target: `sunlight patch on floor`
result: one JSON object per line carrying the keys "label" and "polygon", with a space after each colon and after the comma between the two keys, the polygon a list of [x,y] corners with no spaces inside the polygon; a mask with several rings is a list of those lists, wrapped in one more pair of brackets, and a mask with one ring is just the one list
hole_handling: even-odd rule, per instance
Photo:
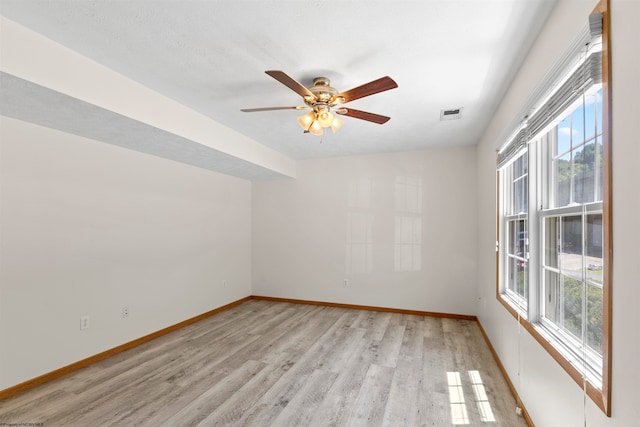
{"label": "sunlight patch on floor", "polygon": [[[469,425],[470,421],[467,408],[461,376],[459,372],[447,372],[447,379],[449,394],[449,399],[452,425]],[[487,423],[495,423],[496,421],[482,380],[479,371],[471,369],[468,373],[474,397],[473,400],[476,404],[481,421]]]}

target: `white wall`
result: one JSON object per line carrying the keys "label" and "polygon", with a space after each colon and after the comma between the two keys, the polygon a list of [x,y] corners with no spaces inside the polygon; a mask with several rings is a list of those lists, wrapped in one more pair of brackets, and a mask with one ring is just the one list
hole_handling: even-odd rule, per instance
{"label": "white wall", "polygon": [[[251,183],[246,181],[7,118],[1,118],[0,171],[0,389],[6,388],[244,297],[251,294]],[[84,314],[90,316],[90,328],[80,332],[79,321]],[[131,309],[128,319],[121,318],[121,308],[126,305]]]}
{"label": "white wall", "polygon": [[[222,154],[263,167],[276,173],[295,177],[295,161],[278,152],[263,145],[173,100],[90,59],[8,19],[0,16],[0,48],[2,55],[0,70],[11,75],[37,85],[29,95],[37,98],[47,91],[38,87],[50,89],[62,96],[68,96],[67,102],[83,111],[82,101],[154,128],[213,149]],[[58,129],[82,129],[82,119],[70,126],[66,120],[49,116],[37,101],[32,101],[32,109],[29,113],[30,118],[42,120],[41,114],[46,116],[44,123],[56,123]],[[87,135],[101,135],[109,142],[109,116],[102,118],[107,124],[102,127],[100,121],[92,124],[94,128]],[[161,156],[172,158],[171,147],[146,147]],[[12,117],[21,117],[20,108],[10,104],[7,109]],[[222,164],[220,170],[233,170],[230,164]],[[181,154],[189,159],[189,154]]]}
{"label": "white wall", "polygon": [[[472,147],[301,161],[298,165],[297,179],[253,183],[253,292],[258,295],[461,314],[475,314],[476,232],[475,209],[476,149]],[[396,239],[404,232],[404,239],[416,236],[416,245],[407,247],[396,256]],[[396,223],[402,223],[406,230],[396,230]],[[344,278],[350,282],[344,288]]]}
{"label": "white wall", "polygon": [[[516,320],[495,300],[495,150],[503,141],[497,140],[534,89],[584,24],[596,1],[560,1],[495,115],[478,148],[478,292],[479,296],[478,315],[534,422],[539,426],[582,426],[584,422],[583,397],[581,387],[576,384],[524,329],[518,334]],[[640,379],[638,364],[640,357],[640,294],[638,285],[640,274],[640,228],[638,224],[640,208],[640,152],[638,141],[640,111],[638,107],[640,64],[638,56],[640,4],[637,0],[612,0],[613,144],[613,228],[614,249],[613,270],[613,336],[612,417],[608,418],[588,399],[586,410],[587,425],[608,427],[637,425],[640,413],[637,389]]]}

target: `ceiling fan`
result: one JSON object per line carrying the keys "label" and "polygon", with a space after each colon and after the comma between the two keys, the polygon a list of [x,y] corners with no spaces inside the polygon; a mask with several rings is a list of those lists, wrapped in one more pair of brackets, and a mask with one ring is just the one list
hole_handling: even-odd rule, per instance
{"label": "ceiling fan", "polygon": [[343,122],[332,114],[343,115],[380,124],[386,123],[390,117],[344,107],[342,105],[358,99],[398,87],[397,83],[388,76],[383,77],[344,92],[339,92],[334,88],[330,86],[330,80],[325,77],[316,77],[313,81],[313,86],[307,88],[282,71],[276,70],[264,71],[267,74],[302,96],[305,106],[275,107],[240,109],[244,112],[255,112],[292,109],[299,110],[312,110],[297,119],[305,134],[310,133],[322,136],[324,128],[330,127],[334,133],[342,126]]}

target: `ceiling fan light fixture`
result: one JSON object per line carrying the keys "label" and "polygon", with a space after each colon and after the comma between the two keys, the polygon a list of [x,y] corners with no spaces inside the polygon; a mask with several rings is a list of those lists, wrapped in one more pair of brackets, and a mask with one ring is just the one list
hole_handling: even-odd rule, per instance
{"label": "ceiling fan light fixture", "polygon": [[399,87],[391,77],[386,76],[346,91],[341,92],[330,86],[330,80],[325,77],[317,77],[313,79],[313,86],[308,88],[304,86],[280,70],[268,70],[264,72],[295,92],[303,98],[305,106],[253,108],[240,110],[244,112],[251,112],[296,109],[294,110],[310,109],[311,111],[297,118],[298,123],[305,133],[311,133],[317,135],[325,135],[324,129],[330,127],[335,134],[343,126],[343,121],[337,118],[336,115],[345,115],[358,119],[380,124],[386,123],[390,118],[385,116],[352,109],[344,109],[341,105],[355,100]]}
{"label": "ceiling fan light fixture", "polygon": [[311,125],[308,129],[309,132],[315,135],[322,135],[323,133],[323,129],[319,122],[316,120],[314,120]]}
{"label": "ceiling fan light fixture", "polygon": [[336,117],[332,120],[331,127],[333,133],[336,133],[342,126],[344,122],[340,119]]}
{"label": "ceiling fan light fixture", "polygon": [[297,118],[297,121],[304,131],[308,131],[310,128],[316,117],[315,116],[315,112],[311,111]]}
{"label": "ceiling fan light fixture", "polygon": [[317,116],[318,123],[324,128],[329,127],[332,125],[334,118],[333,114],[331,114],[328,110],[324,110],[324,111],[319,112]]}

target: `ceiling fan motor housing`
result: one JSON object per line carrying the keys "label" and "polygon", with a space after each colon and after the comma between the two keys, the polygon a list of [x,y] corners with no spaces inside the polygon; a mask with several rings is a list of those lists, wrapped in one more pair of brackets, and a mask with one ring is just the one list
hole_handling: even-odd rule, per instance
{"label": "ceiling fan motor housing", "polygon": [[314,94],[316,98],[315,102],[328,103],[336,95],[338,94],[338,91],[334,88],[330,86],[330,80],[325,77],[316,77],[313,81],[313,86],[308,88],[310,92]]}

